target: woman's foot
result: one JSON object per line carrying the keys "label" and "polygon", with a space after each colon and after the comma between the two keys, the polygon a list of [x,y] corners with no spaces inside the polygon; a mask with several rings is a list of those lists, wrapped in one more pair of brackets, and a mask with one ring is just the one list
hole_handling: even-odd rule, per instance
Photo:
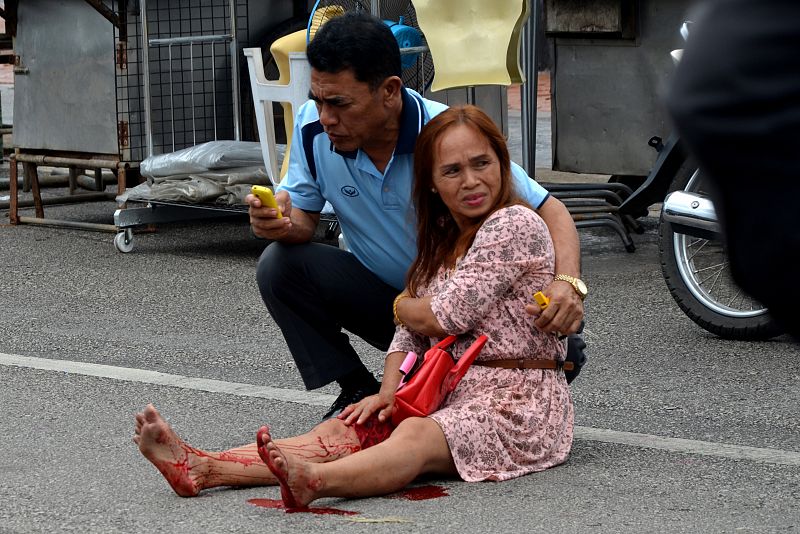
{"label": "woman's foot", "polygon": [[280,483],[282,500],[287,509],[307,507],[310,502],[319,497],[319,490],[322,484],[321,479],[313,474],[314,464],[303,461],[290,455],[285,455],[272,439],[268,427],[262,426],[257,433],[257,443],[259,455]]}
{"label": "woman's foot", "polygon": [[133,440],[138,446],[141,453],[160,471],[172,488],[179,496],[186,497],[196,496],[203,488],[202,482],[206,474],[206,455],[191,447],[181,440],[151,403],[144,410],[136,415],[135,432]]}

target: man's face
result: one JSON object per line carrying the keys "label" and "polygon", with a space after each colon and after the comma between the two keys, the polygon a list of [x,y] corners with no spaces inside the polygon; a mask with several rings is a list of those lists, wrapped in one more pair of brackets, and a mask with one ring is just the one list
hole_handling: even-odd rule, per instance
{"label": "man's face", "polygon": [[350,68],[334,74],[312,69],[309,97],[316,102],[322,126],[337,150],[344,151],[352,151],[369,146],[382,136],[388,117],[388,112],[384,105],[381,87],[372,92],[367,83],[356,80]]}

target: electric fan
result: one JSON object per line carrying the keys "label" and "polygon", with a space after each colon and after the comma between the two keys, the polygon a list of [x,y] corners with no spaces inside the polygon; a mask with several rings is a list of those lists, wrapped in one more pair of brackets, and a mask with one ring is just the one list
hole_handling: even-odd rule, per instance
{"label": "electric fan", "polygon": [[[427,47],[424,36],[419,28],[415,11],[410,0],[387,0],[378,2],[380,13],[378,14],[386,23],[392,31],[401,49],[401,61],[402,73],[401,77],[405,86],[423,94],[432,82],[434,71],[433,61],[429,52],[403,52],[404,49]],[[328,20],[350,11],[361,11],[370,12],[370,2],[366,0],[317,0],[311,12],[307,28],[307,40],[311,39],[318,28]]]}

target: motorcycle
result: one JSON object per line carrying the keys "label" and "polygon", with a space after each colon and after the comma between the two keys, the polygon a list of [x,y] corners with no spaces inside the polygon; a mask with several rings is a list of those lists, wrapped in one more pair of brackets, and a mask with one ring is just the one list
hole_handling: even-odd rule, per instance
{"label": "motorcycle", "polygon": [[[710,192],[710,185],[688,154],[678,135],[673,133],[665,143],[656,136],[647,143],[660,153],[653,168],[642,184],[620,206],[619,213],[636,217],[646,211],[647,207],[663,199],[663,203],[659,224],[659,248],[662,272],[670,293],[683,312],[693,321],[706,330],[723,338],[742,340],[764,340],[783,334],[782,330],[774,321],[766,308],[743,292],[733,280],[729,269],[726,251]],[[684,39],[688,38],[690,23],[684,23],[680,31]],[[671,54],[675,62],[679,61],[682,50],[675,50]]]}

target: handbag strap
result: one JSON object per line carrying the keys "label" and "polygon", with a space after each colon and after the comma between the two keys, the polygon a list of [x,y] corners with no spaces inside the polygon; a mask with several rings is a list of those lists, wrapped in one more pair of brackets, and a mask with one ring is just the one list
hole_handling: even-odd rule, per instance
{"label": "handbag strap", "polygon": [[455,366],[449,371],[447,381],[447,392],[453,391],[460,380],[466,373],[469,367],[474,361],[489,338],[485,335],[480,335],[470,346],[458,360]]}
{"label": "handbag strap", "polygon": [[432,348],[436,349],[447,350],[451,346],[457,341],[457,336],[453,335],[449,335],[436,344]]}

